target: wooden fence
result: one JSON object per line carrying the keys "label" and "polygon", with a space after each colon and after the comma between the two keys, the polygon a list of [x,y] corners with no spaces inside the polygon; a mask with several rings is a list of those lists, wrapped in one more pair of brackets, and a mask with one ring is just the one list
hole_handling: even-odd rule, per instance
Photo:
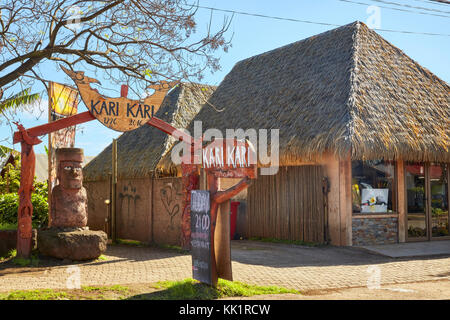
{"label": "wooden fence", "polygon": [[[159,179],[144,178],[140,179],[119,179],[117,184],[116,224],[117,238],[174,245],[181,245],[181,219],[183,204],[182,182],[180,178],[163,178]],[[110,191],[110,181],[85,181],[84,185],[88,192],[88,226],[93,230],[103,230],[110,235],[107,219],[110,214],[105,200],[111,198]]]}
{"label": "wooden fence", "polygon": [[307,165],[303,166],[281,167],[276,175],[265,176],[259,175],[255,182],[248,188],[247,209],[247,236],[293,240],[322,243],[326,240],[326,216],[325,197],[323,191],[324,172],[321,166]]}

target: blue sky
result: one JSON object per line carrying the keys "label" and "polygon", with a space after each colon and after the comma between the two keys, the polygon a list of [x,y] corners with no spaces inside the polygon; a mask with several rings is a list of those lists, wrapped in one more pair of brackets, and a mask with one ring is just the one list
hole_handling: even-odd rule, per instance
{"label": "blue sky", "polygon": [[[276,2],[267,0],[230,0],[226,1],[210,0],[199,0],[200,6],[294,19],[342,25],[358,20],[370,24],[373,20],[373,11],[367,11],[370,5],[379,6],[380,29],[446,34],[450,33],[450,5],[434,4],[427,0],[387,0],[383,1],[363,0],[350,0],[364,4],[351,3],[343,0],[281,0]],[[227,53],[219,52],[215,55],[220,58],[222,69],[214,74],[206,71],[204,84],[218,85],[235,64],[241,60],[314,35],[336,27],[319,25],[234,14],[227,37],[232,37],[232,46]],[[433,36],[377,31],[385,39],[399,48],[420,64],[448,83],[450,83],[450,36]],[[86,155],[95,156],[109,144],[113,138],[118,137],[120,133],[108,129],[95,120],[81,125],[77,132],[76,146],[84,149]],[[27,112],[20,113],[20,120],[27,129],[47,122],[47,114],[36,110],[46,110],[47,98],[45,94],[42,98],[42,107],[36,109],[33,113]],[[53,64],[45,63],[42,68],[48,79],[73,85],[72,81],[66,76],[57,71]],[[198,33],[203,34],[210,19],[211,11],[199,8],[197,13]],[[213,30],[221,27],[224,16],[231,17],[231,13],[213,11],[212,16]],[[12,147],[5,139],[11,140],[11,129],[2,122],[0,130],[0,143]],[[120,96],[120,86],[101,88],[102,93],[109,96]],[[387,9],[383,7],[396,8],[402,10],[411,10],[449,16],[448,18]],[[388,2],[449,12],[443,13],[382,3]],[[47,137],[43,138],[44,143],[35,147],[36,153],[44,153],[44,147],[47,143]],[[42,86],[37,82],[34,91],[43,91]],[[87,111],[83,104],[78,112]],[[20,146],[15,144],[14,149],[20,150]]]}

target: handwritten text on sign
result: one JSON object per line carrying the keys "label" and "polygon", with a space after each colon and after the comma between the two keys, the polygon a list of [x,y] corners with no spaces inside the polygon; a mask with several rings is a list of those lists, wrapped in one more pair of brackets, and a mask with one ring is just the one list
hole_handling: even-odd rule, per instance
{"label": "handwritten text on sign", "polygon": [[210,199],[210,195],[209,191],[203,190],[191,190],[191,246],[192,262],[193,278],[200,281],[212,285],[211,257],[211,230]]}

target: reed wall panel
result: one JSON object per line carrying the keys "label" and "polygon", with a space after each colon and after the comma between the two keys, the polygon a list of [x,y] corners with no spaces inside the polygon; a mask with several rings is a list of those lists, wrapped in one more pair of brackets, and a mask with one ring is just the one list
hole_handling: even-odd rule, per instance
{"label": "reed wall panel", "polygon": [[321,243],[325,242],[325,216],[324,197],[322,189],[322,184],[324,173],[321,166],[308,165],[304,166],[281,167],[277,175],[266,176],[260,175],[248,189],[247,210],[247,237],[259,237]]}

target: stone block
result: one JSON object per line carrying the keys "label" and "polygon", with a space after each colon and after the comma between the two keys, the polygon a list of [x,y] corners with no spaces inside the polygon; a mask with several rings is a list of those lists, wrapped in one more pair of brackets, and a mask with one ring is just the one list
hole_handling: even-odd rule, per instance
{"label": "stone block", "polygon": [[107,236],[105,232],[101,231],[92,231],[85,228],[71,229],[61,229],[49,228],[51,229],[41,230],[38,232],[37,243],[37,248],[42,255],[49,256],[61,259],[66,259],[78,261],[96,259],[106,250],[107,242]]}

